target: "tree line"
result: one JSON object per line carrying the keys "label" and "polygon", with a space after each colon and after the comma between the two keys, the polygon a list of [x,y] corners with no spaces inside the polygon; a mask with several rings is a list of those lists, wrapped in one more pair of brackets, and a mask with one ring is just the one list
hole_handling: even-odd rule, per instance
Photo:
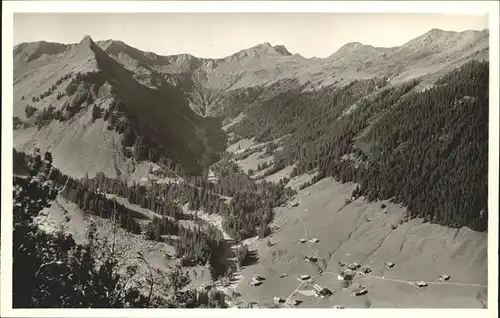
{"label": "tree line", "polygon": [[185,182],[173,183],[154,183],[150,186],[146,186],[135,183],[129,185],[122,181],[105,177],[104,173],[99,173],[93,178],[83,178],[80,182],[90,191],[115,194],[124,197],[131,203],[152,211],[160,216],[171,217],[177,220],[194,220],[194,215],[183,213],[180,206],[186,204],[189,210],[201,210],[209,214],[218,214],[222,216],[224,230],[235,239],[239,240],[258,235],[263,237],[269,234],[268,226],[273,218],[272,208],[280,205],[293,195],[293,190],[284,187],[285,182],[276,184],[265,181],[258,183],[251,179],[235,164],[227,158],[213,166],[214,173],[219,177],[216,183],[209,182],[206,177],[190,177]]}
{"label": "tree line", "polygon": [[[165,307],[169,308],[226,307],[223,293],[215,291],[195,290],[186,288],[190,282],[189,276],[179,267],[172,268],[167,272],[160,270],[153,274],[142,284],[139,278],[137,265],[129,265],[124,272],[119,266],[118,253],[115,249],[108,250],[99,239],[95,226],[90,226],[84,243],[76,244],[72,236],[59,231],[48,233],[40,229],[34,218],[55,199],[60,189],[56,188],[52,179],[53,170],[51,153],[46,153],[43,159],[39,153],[26,157],[18,153],[14,153],[17,160],[15,168],[22,164],[24,171],[14,170],[23,176],[14,176],[13,207],[13,308],[150,308]],[[137,259],[143,259],[141,254]]]}
{"label": "tree line", "polygon": [[[108,195],[113,190],[118,194],[125,194],[119,190],[127,189],[132,204],[136,202],[132,199],[141,197],[141,193],[133,195],[135,189],[128,189],[125,184],[106,177],[101,173],[92,179],[87,177],[80,179],[74,179],[63,174],[55,168],[51,169],[51,179],[56,187],[65,189],[59,193],[66,199],[74,203],[83,211],[100,217],[114,220],[124,229],[134,234],[140,234],[144,232],[145,238],[168,243],[174,246],[176,250],[176,257],[183,258],[183,264],[191,266],[197,264],[204,265],[208,262],[212,268],[214,279],[227,272],[227,265],[222,258],[226,246],[221,232],[215,228],[211,227],[205,232],[196,227],[190,228],[180,225],[178,220],[183,218],[192,220],[196,217],[184,215],[181,209],[170,201],[149,201],[144,199],[148,192],[146,188],[138,188],[143,191],[142,196],[142,207],[157,212],[159,216],[153,216],[151,221],[142,228],[140,222],[147,222],[147,217],[107,196],[106,191]],[[25,166],[29,156],[14,150],[14,156],[17,170]],[[165,239],[164,235],[171,236],[177,236],[175,240]],[[156,207],[147,205],[150,202],[157,202]]]}
{"label": "tree line", "polygon": [[361,184],[357,196],[364,195],[370,200],[391,199],[406,206],[410,217],[421,217],[425,220],[452,227],[467,226],[475,230],[484,231],[487,227],[488,105],[488,62],[472,61],[443,77],[432,87],[425,90],[415,90],[419,82],[415,80],[396,87],[383,87],[379,80],[356,81],[342,88],[327,88],[320,91],[306,93],[292,92],[286,95],[280,95],[260,105],[252,107],[241,123],[233,126],[230,131],[241,137],[256,136],[257,141],[268,141],[293,133],[293,137],[285,140],[283,150],[275,152],[272,172],[276,171],[288,165],[296,164],[291,176],[318,169],[320,177],[331,176],[342,182],[352,181]]}

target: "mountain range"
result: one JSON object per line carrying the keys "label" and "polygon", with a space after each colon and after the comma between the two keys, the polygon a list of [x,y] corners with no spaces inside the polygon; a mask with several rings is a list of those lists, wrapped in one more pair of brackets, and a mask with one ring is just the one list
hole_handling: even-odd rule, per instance
{"label": "mountain range", "polygon": [[[320,90],[325,87],[342,87],[355,80],[384,78],[388,86],[396,86],[414,79],[419,79],[421,88],[426,87],[442,75],[472,59],[488,59],[489,30],[477,31],[451,32],[434,29],[398,47],[379,48],[359,43],[348,43],[326,58],[306,58],[288,51],[285,46],[263,43],[219,59],[205,59],[186,54],[164,56],[142,51],[116,40],[94,41],[87,35],[78,44],[64,44],[44,42],[21,43],[14,47],[14,116],[25,128],[16,132],[15,145],[26,150],[36,146],[54,151],[55,165],[60,165],[63,172],[78,176],[103,170],[110,175],[125,175],[131,170],[129,157],[121,155],[126,147],[132,147],[136,139],[142,138],[145,152],[152,148],[158,153],[138,154],[138,149],[134,149],[136,159],[165,156],[199,174],[224,148],[225,138],[220,126],[236,117],[252,102],[295,89],[306,91]],[[109,127],[100,117],[93,121],[90,105],[97,105],[103,113],[112,108],[111,117],[115,127]],[[52,121],[52,115],[43,112],[49,108],[65,121]],[[46,116],[49,120],[35,129],[35,119]],[[132,141],[123,141],[125,127],[129,127]]]}
{"label": "mountain range", "polygon": [[[53,261],[61,236],[46,235],[63,230],[82,243],[94,228],[124,251],[116,268],[128,271],[143,259],[138,272],[130,273],[138,283],[151,277],[152,268],[170,273],[169,279],[159,278],[158,301],[166,297],[168,307],[314,307],[333,308],[406,307],[487,307],[488,255],[489,30],[452,32],[434,29],[398,47],[381,48],[355,42],[346,44],[326,58],[307,58],[289,51],[285,46],[263,43],[223,58],[207,59],[185,54],[166,56],[145,52],[117,40],[95,41],[87,35],[77,44],[37,42],[14,46],[14,170],[15,176],[14,233],[15,305],[22,307],[49,305],[53,307],[75,306],[74,295],[82,298],[77,306],[103,307],[102,297],[115,301],[123,292],[100,278],[88,283],[47,270],[37,279],[40,265]],[[41,236],[25,235],[25,219],[38,215],[33,221]],[[45,194],[47,187],[55,189],[51,204],[32,196]],[[319,285],[334,292],[325,298],[313,298]],[[79,260],[68,266],[81,274]],[[132,306],[126,296],[118,307]],[[345,278],[346,269],[353,269],[353,278]],[[101,290],[116,290],[109,295]],[[130,277],[123,277],[126,286]]]}

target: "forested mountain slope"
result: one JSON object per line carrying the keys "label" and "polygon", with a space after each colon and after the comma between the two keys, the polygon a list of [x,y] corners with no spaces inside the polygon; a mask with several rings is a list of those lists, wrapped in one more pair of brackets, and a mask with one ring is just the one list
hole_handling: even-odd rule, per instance
{"label": "forested mountain slope", "polygon": [[[28,56],[30,45],[18,45],[13,52],[19,63],[14,66],[14,113],[17,117],[19,131],[15,132],[18,146],[25,150],[31,149],[38,144],[39,148],[53,150],[56,165],[61,165],[65,172],[81,176],[86,172],[95,173],[101,170],[113,175],[127,174],[126,159],[134,157],[135,161],[148,160],[159,163],[171,162],[185,167],[192,173],[201,173],[225,145],[224,136],[216,119],[201,118],[192,111],[184,94],[177,88],[163,81],[160,89],[153,89],[138,82],[132,73],[108,55],[87,36],[77,45],[68,45],[63,52],[52,56],[39,51],[46,47],[61,48],[54,44],[39,45],[38,50]],[[69,148],[93,149],[71,157],[70,161],[82,167],[64,167],[63,156],[67,155]],[[95,159],[102,159],[100,163],[94,164]]]}
{"label": "forested mountain slope", "polygon": [[[26,152],[36,146],[53,151],[55,164],[65,173],[76,176],[103,171],[110,176],[124,176],[134,171],[138,161],[150,160],[179,172],[199,174],[217,159],[217,154],[225,147],[226,137],[220,128],[222,121],[228,121],[237,116],[244,119],[228,129],[231,140],[250,137],[262,142],[292,135],[274,155],[274,163],[268,174],[290,165],[295,164],[294,175],[318,168],[322,175],[331,175],[342,180],[360,182],[360,189],[355,195],[367,195],[370,199],[391,198],[408,206],[412,214],[453,226],[467,225],[477,229],[485,229],[486,220],[487,104],[488,64],[467,61],[487,59],[489,31],[448,32],[435,29],[399,47],[379,48],[350,42],[326,59],[307,59],[290,53],[283,47],[264,43],[220,59],[201,59],[190,55],[162,56],[138,50],[118,41],[102,41],[95,43],[87,36],[78,44],[66,45],[42,42],[20,44],[14,48],[15,111],[20,129],[15,132],[15,145]],[[194,113],[219,114],[219,119],[198,116]],[[323,72],[316,77],[314,69],[320,66]],[[303,80],[304,73],[317,79]],[[461,173],[449,173],[451,169],[458,169]],[[468,183],[474,171],[474,181]],[[214,112],[206,111],[215,106]]]}
{"label": "forested mountain slope", "polygon": [[245,119],[228,130],[237,136],[248,138],[254,137],[258,141],[268,141],[290,134],[294,134],[284,142],[283,149],[274,154],[274,171],[296,163],[292,176],[318,168],[322,176],[332,176],[338,180],[359,182],[360,186],[353,196],[366,195],[370,200],[381,199],[391,199],[409,207],[410,217],[424,217],[429,221],[457,227],[468,226],[474,229],[484,231],[487,226],[488,108],[488,62],[471,62],[436,81],[433,87],[423,91],[412,90],[418,85],[418,80],[396,87],[379,88],[382,84],[376,80],[356,81],[341,89],[326,88],[315,92],[305,93],[299,91],[282,94],[250,109]]}
{"label": "forested mountain slope", "polygon": [[[225,289],[231,281],[235,290],[244,275],[268,263],[271,277],[283,261],[292,272],[303,267],[298,235],[322,237],[316,246],[325,270],[347,255],[356,262],[373,261],[383,267],[383,257],[399,257],[407,265],[399,273],[405,281],[415,280],[413,269],[436,259],[422,252],[417,261],[405,243],[434,245],[436,254],[456,247],[451,255],[441,255],[440,269],[446,269],[460,253],[461,266],[454,274],[470,273],[472,266],[482,267],[469,283],[483,290],[486,267],[486,234],[488,218],[488,115],[489,92],[488,31],[447,32],[435,29],[399,47],[381,48],[350,42],[325,59],[307,59],[280,46],[264,43],[220,59],[202,59],[187,54],[167,56],[144,52],[114,40],[95,42],[87,36],[79,44],[24,43],[14,47],[14,174],[40,173],[51,181],[45,183],[80,214],[118,225],[138,242],[154,242],[159,250],[176,251],[166,258],[186,268],[202,267],[215,282],[223,285],[212,297],[219,297],[224,289],[234,305],[235,298]],[[462,235],[459,243],[440,243],[428,232],[441,231],[450,239],[455,231],[446,227],[457,228],[455,236]],[[223,297],[201,302],[208,306],[227,306]],[[191,292],[180,304],[201,305]],[[42,160],[39,151],[46,153],[48,173],[40,170]],[[26,178],[15,178],[15,184],[25,184]],[[34,195],[20,191],[23,200]],[[263,296],[275,291],[265,287]],[[289,291],[299,288],[288,282]],[[461,262],[474,255],[474,262]]]}

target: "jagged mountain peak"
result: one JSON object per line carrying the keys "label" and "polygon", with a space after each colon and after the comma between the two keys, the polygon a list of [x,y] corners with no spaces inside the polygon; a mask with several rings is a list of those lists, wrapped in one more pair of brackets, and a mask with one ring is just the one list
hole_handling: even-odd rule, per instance
{"label": "jagged mountain peak", "polygon": [[85,35],[79,43],[82,44],[90,44],[94,42],[90,35]]}
{"label": "jagged mountain peak", "polygon": [[95,43],[107,54],[124,65],[126,67],[132,69],[139,65],[145,66],[146,65],[160,67],[166,67],[164,71],[175,73],[179,73],[192,71],[197,68],[200,64],[201,59],[189,54],[163,55],[159,55],[153,52],[143,51],[131,46],[124,42],[118,40],[108,39],[109,40],[99,41]]}
{"label": "jagged mountain peak", "polygon": [[94,52],[97,47],[96,43],[93,40],[90,35],[85,35],[76,46],[75,45],[76,50],[87,50],[89,49]]}
{"label": "jagged mountain peak", "polygon": [[285,56],[289,56],[293,54],[289,51],[288,50],[284,45],[275,45],[274,48],[278,53],[280,53]]}
{"label": "jagged mountain peak", "polygon": [[260,52],[258,53],[279,53],[280,55],[287,56],[292,55],[287,49],[284,45],[272,45],[268,42],[264,42],[264,43],[259,44],[247,50],[256,50]]}
{"label": "jagged mountain peak", "polygon": [[238,52],[228,57],[228,58],[232,59],[237,58],[235,59],[240,59],[248,57],[256,57],[279,56],[290,56],[292,55],[287,49],[284,45],[278,45],[272,46],[269,42],[265,42],[256,45],[250,48],[245,49]]}

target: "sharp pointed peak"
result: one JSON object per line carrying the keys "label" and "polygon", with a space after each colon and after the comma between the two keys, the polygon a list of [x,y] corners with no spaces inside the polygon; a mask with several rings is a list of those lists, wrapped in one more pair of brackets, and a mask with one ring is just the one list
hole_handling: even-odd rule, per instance
{"label": "sharp pointed peak", "polygon": [[77,46],[80,47],[86,47],[91,48],[95,46],[95,43],[89,35],[85,35],[78,44]]}
{"label": "sharp pointed peak", "polygon": [[80,42],[80,43],[89,42],[93,42],[93,41],[90,35],[85,35]]}

